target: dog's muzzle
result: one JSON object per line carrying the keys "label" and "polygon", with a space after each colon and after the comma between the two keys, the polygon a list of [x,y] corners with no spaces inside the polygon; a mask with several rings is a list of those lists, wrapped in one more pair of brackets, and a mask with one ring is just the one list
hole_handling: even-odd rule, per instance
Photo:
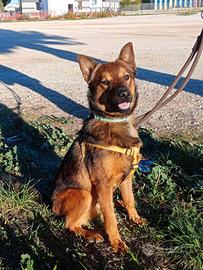
{"label": "dog's muzzle", "polygon": [[123,111],[125,111],[129,109],[130,108],[130,104],[132,100],[132,97],[130,91],[129,92],[128,88],[124,87],[119,87],[116,91],[117,98],[118,104],[118,108]]}
{"label": "dog's muzzle", "polygon": [[129,90],[125,87],[119,87],[117,90],[116,95],[117,93],[118,98],[122,101],[130,102],[131,100],[131,94]]}

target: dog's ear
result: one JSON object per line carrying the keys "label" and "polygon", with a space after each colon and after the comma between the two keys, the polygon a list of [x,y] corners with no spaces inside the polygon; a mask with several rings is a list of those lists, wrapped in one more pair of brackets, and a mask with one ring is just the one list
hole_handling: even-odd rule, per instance
{"label": "dog's ear", "polygon": [[134,53],[133,46],[132,42],[127,43],[123,48],[122,48],[120,52],[119,57],[118,59],[124,62],[129,65],[134,69],[136,68],[135,62],[135,58]]}
{"label": "dog's ear", "polygon": [[78,55],[77,57],[80,67],[81,70],[84,78],[86,82],[89,82],[91,75],[93,71],[97,65],[97,63],[93,61],[90,57],[83,55]]}

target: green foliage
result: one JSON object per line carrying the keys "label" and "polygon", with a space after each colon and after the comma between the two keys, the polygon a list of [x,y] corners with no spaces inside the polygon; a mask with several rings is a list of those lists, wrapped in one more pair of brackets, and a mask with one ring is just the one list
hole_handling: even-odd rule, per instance
{"label": "green foliage", "polygon": [[4,8],[2,0],[0,0],[0,12],[2,12]]}
{"label": "green foliage", "polygon": [[5,6],[11,2],[11,0],[3,0],[3,5]]}
{"label": "green foliage", "polygon": [[[144,130],[140,132],[144,145],[142,151],[144,156],[156,161],[149,172],[137,171],[133,186],[135,197],[138,197],[138,212],[149,220],[146,225],[138,227],[129,221],[127,214],[123,208],[117,208],[116,213],[122,238],[126,241],[130,249],[129,253],[116,255],[112,252],[107,242],[100,244],[90,243],[82,238],[67,232],[64,228],[64,221],[55,217],[51,211],[50,207],[42,203],[41,197],[36,190],[34,184],[38,187],[39,178],[43,192],[48,194],[49,179],[53,178],[59,163],[58,156],[64,156],[73,139],[68,135],[67,128],[71,129],[72,121],[68,119],[51,116],[44,116],[33,122],[27,123],[12,116],[9,120],[4,116],[1,122],[0,144],[0,167],[1,171],[0,192],[0,269],[6,269],[43,270],[50,269],[54,270],[65,269],[132,269],[140,270],[165,269],[202,270],[202,263],[203,237],[202,233],[203,221],[202,215],[203,203],[202,197],[203,189],[203,173],[202,169],[203,151],[203,144],[192,144],[181,139],[168,140],[164,139],[160,140],[151,132]],[[96,228],[104,227],[99,218],[96,222]],[[89,227],[94,229],[94,223]],[[32,178],[32,182],[27,181]]]}
{"label": "green foliage", "polygon": [[147,197],[147,200],[153,201],[153,204],[157,204],[168,202],[172,202],[176,197],[175,190],[176,192],[176,187],[175,180],[174,182],[172,175],[173,177],[172,171],[174,166],[170,160],[168,160],[164,165],[159,164],[155,164],[150,174],[146,175],[146,177],[141,176],[141,182],[142,186],[138,192],[138,195],[141,196],[143,195]]}
{"label": "green foliage", "polygon": [[122,0],[120,3],[121,7],[129,6],[133,5],[137,5],[141,4],[141,0]]}
{"label": "green foliage", "polygon": [[41,134],[46,141],[48,145],[53,146],[55,150],[59,152],[62,151],[66,152],[72,143],[72,141],[70,138],[61,128],[55,127],[49,124],[38,122],[40,121],[37,121],[32,123],[32,126],[38,130],[39,134]]}
{"label": "green foliage", "polygon": [[0,6],[3,5],[3,7],[4,7],[12,1],[10,0],[0,0]]}
{"label": "green foliage", "polygon": [[21,269],[24,270],[34,270],[34,261],[32,260],[30,255],[28,254],[22,254],[21,257]]}
{"label": "green foliage", "polygon": [[121,7],[128,6],[132,4],[132,1],[130,0],[122,0],[120,3]]}
{"label": "green foliage", "polygon": [[6,173],[10,173],[19,174],[20,170],[18,158],[17,151],[17,147],[16,145],[11,147],[9,147],[5,142],[0,129],[0,169],[6,172]]}
{"label": "green foliage", "polygon": [[5,181],[7,182],[0,181],[0,218],[3,218],[4,220],[16,218],[17,217],[19,213],[23,216],[32,214],[32,210],[35,205],[37,200],[39,196],[36,192],[36,190],[28,183],[24,185],[23,186],[18,183],[14,184],[11,184],[10,181]]}
{"label": "green foliage", "polygon": [[[58,163],[55,159],[54,166],[50,166],[49,162],[52,162],[54,155],[63,156],[66,152],[72,143],[73,139],[57,125],[71,125],[71,120],[63,118],[57,118],[52,116],[50,117],[42,117],[36,121],[34,121],[29,125],[23,122],[18,124],[20,128],[15,130],[13,127],[14,125],[11,121],[11,125],[3,125],[6,123],[1,123],[0,130],[0,168],[3,172],[15,175],[27,176],[29,177],[32,170],[42,166],[41,170],[50,172],[50,168],[55,170]],[[47,156],[45,161],[44,157],[44,153],[49,155]]]}
{"label": "green foliage", "polygon": [[168,250],[168,254],[170,255],[172,263],[184,270],[199,270],[203,269],[203,219],[201,211],[202,211],[203,197],[200,200],[193,204],[176,204],[173,208],[171,217],[169,223],[168,229],[168,233],[171,239],[166,242],[170,244],[170,248]]}

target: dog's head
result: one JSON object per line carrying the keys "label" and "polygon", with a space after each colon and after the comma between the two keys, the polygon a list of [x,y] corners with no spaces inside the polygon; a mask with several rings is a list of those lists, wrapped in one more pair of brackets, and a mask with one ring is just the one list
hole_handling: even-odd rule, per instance
{"label": "dog's head", "polygon": [[89,87],[89,91],[88,96],[90,109],[94,112],[98,114],[105,115],[113,117],[126,115],[130,115],[135,108],[137,100],[137,94],[134,80],[135,78],[135,64],[134,53],[132,43],[128,43],[122,48],[117,60],[113,62],[102,64],[97,63],[87,56],[82,55],[78,55],[78,59],[83,76]]}

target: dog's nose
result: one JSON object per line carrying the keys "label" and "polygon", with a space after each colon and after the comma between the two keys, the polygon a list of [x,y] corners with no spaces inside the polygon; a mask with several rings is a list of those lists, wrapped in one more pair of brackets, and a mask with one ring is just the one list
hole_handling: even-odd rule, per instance
{"label": "dog's nose", "polygon": [[117,96],[123,100],[131,98],[130,97],[130,93],[128,89],[126,88],[121,87],[121,89],[120,87],[117,91]]}

